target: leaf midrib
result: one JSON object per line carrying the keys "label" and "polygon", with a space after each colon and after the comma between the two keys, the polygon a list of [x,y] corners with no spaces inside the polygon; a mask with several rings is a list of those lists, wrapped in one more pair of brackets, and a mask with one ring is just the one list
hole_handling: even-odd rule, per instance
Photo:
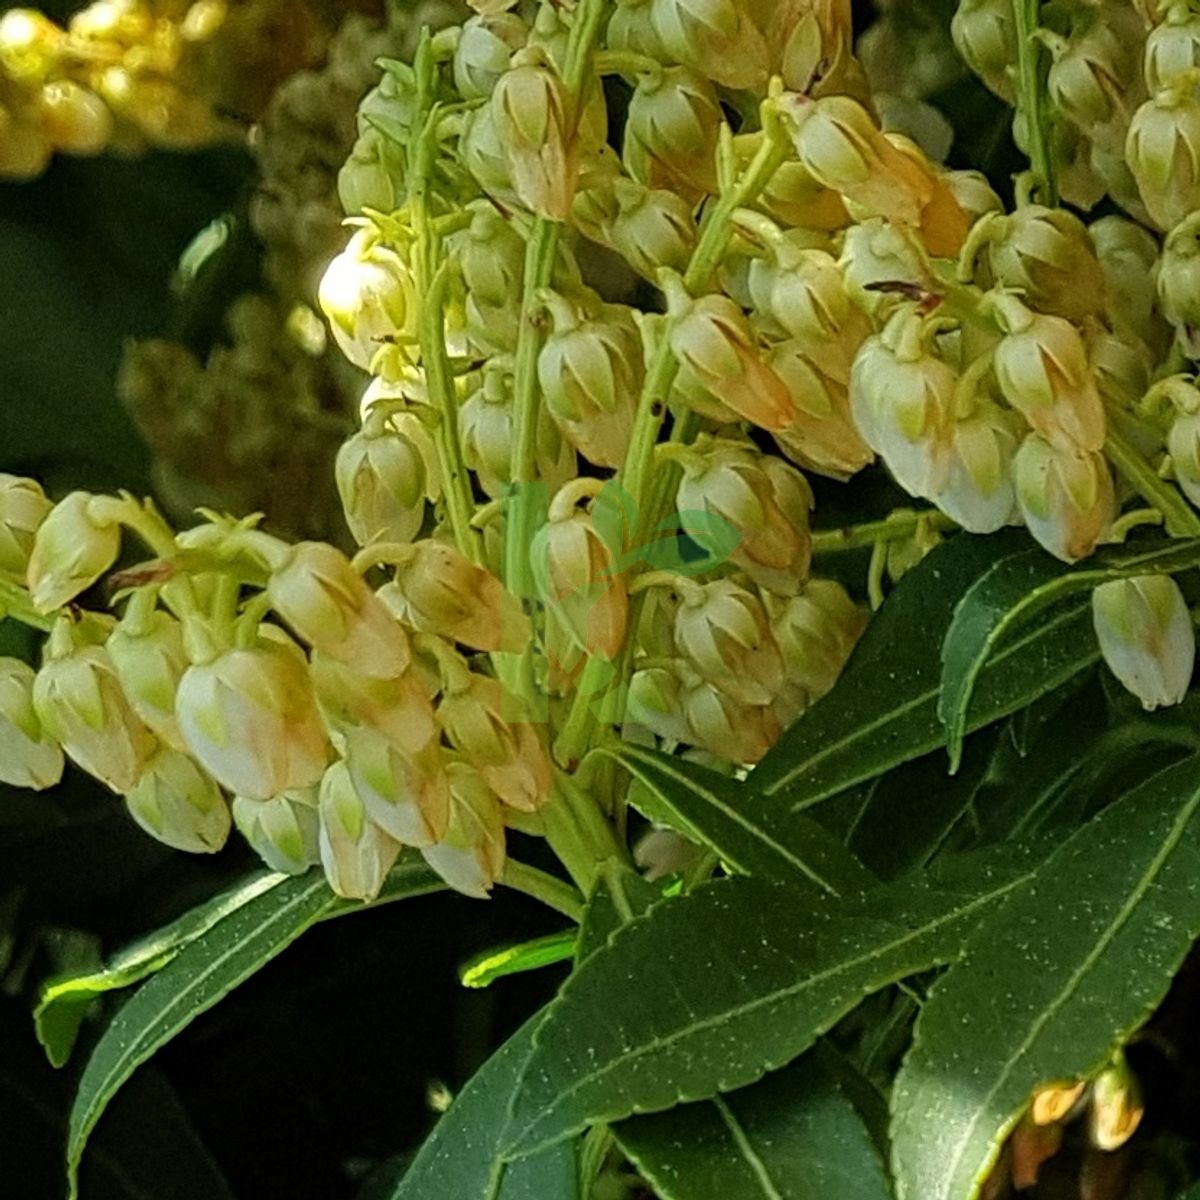
{"label": "leaf midrib", "polygon": [[755,1149],[747,1132],[722,1096],[716,1095],[711,1101],[728,1129],[735,1145],[746,1161],[761,1187],[765,1200],[785,1200],[776,1187],[768,1169]]}

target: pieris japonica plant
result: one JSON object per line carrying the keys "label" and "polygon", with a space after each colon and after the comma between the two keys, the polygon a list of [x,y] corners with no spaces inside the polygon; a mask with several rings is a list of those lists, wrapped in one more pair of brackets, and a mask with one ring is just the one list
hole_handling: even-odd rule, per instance
{"label": "pieris japonica plant", "polygon": [[[474,0],[459,23],[425,29],[408,57],[381,57],[337,178],[345,229],[311,299],[358,395],[331,471],[348,535],[298,541],[267,520],[209,509],[169,523],[150,500],[74,490],[53,503],[34,479],[0,476],[0,611],[43,635],[36,660],[0,659],[0,781],[45,790],[72,764],[106,786],[148,835],[183,853],[213,854],[240,835],[270,869],[203,912],[121,981],[150,977],[112,1019],[83,1073],[68,1135],[71,1188],[90,1133],[118,1087],[153,1050],[314,922],[334,913],[448,887],[484,903],[501,886],[540,900],[562,919],[562,933],[504,950],[499,975],[569,961],[562,989],[466,1083],[419,1152],[376,1193],[397,1200],[704,1200],[1180,1197],[1200,1168],[1200,1136],[1175,1121],[1163,1076],[1197,1071],[1157,1016],[1200,931],[1200,701],[1191,690],[1200,532],[1200,11],[1187,0],[964,0],[956,9],[892,0],[857,29],[843,0]],[[47,81],[37,103],[92,133],[27,140],[4,155],[30,174],[49,153],[99,150],[109,110]],[[951,97],[1003,104],[1028,170],[997,175]],[[30,87],[17,68],[58,44],[35,17],[0,22],[0,69]],[[38,1016],[52,1058],[70,1050],[60,1011],[99,984],[92,977],[48,982]]]}

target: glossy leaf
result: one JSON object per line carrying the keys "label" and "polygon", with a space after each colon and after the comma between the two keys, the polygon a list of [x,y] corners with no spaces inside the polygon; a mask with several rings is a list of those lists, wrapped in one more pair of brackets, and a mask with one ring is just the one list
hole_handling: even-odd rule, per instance
{"label": "glossy leaf", "polygon": [[[72,1198],[76,1194],[78,1167],[90,1133],[114,1095],[141,1063],[239,984],[272,959],[324,915],[352,905],[333,896],[322,873],[315,870],[282,883],[240,907],[178,953],[171,962],[139,988],[114,1017],[97,1044],[83,1072],[70,1118],[67,1149],[67,1162]],[[393,869],[388,885],[393,897],[399,894],[414,896],[441,889],[441,880],[418,858],[408,858]]]}
{"label": "glossy leaf", "polygon": [[894,1166],[901,1196],[910,1200],[970,1200],[977,1195],[1005,1140],[1039,1086],[1092,1075],[1155,1009],[1200,929],[1200,760],[1194,758],[1158,774],[1093,820],[1049,857],[1028,885],[990,913],[970,938],[963,958],[935,987],[918,1020],[913,1046],[897,1079],[893,1095]]}
{"label": "glossy leaf", "polygon": [[811,1054],[743,1089],[702,1102],[682,1105],[663,1113],[625,1120],[612,1129],[619,1144],[664,1200],[888,1200],[891,1194],[880,1155],[856,1107],[818,1056]]}
{"label": "glossy leaf", "polygon": [[1080,565],[1070,566],[1035,548],[1000,560],[969,587],[958,604],[943,643],[941,689],[937,710],[945,729],[952,770],[957,769],[975,687],[989,659],[1006,638],[1064,600],[1110,580],[1148,574],[1174,573],[1200,565],[1200,539],[1107,550]]}
{"label": "glossy leaf", "polygon": [[955,957],[970,927],[1017,883],[1011,873],[980,871],[973,892],[942,889],[920,881],[878,888],[853,903],[826,901],[809,893],[749,877],[718,880],[656,908],[618,931],[569,978],[539,1029],[512,1125],[511,1150],[516,1157],[550,1145],[595,1122],[617,1120],[636,1112],[655,1111],[746,1085],[795,1058],[872,990]]}
{"label": "glossy leaf", "polygon": [[578,933],[576,956],[577,965],[605,946],[612,935],[623,925],[647,912],[652,905],[664,898],[660,887],[648,881],[631,868],[614,860],[605,865],[588,899]]}
{"label": "glossy leaf", "polygon": [[833,896],[856,892],[872,883],[872,877],[828,830],[810,819],[759,806],[752,814],[746,810],[747,789],[734,780],[680,758],[630,744],[622,744],[606,751],[655,794],[676,829],[713,849],[735,872],[806,885]]}

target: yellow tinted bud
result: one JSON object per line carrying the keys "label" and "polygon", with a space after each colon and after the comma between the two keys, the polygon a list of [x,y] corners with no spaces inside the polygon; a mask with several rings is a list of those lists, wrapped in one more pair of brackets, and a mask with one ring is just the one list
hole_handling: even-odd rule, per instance
{"label": "yellow tinted bud", "polygon": [[71,493],[54,507],[37,528],[27,570],[27,582],[34,605],[41,612],[49,612],[69,602],[97,581],[114,563],[119,552],[121,536],[119,524],[104,512],[103,498],[81,491]]}
{"label": "yellow tinted bud", "polygon": [[7,474],[0,473],[0,571],[23,577],[25,576],[36,532],[53,507],[36,481]]}
{"label": "yellow tinted bud", "polygon": [[187,755],[164,745],[150,759],[140,780],[125,797],[127,810],[139,826],[157,840],[172,848],[191,853],[214,853],[224,846],[232,824],[230,810],[217,785]]}
{"label": "yellow tinted bud", "polygon": [[1145,206],[1154,223],[1162,230],[1170,229],[1200,206],[1200,104],[1195,85],[1186,78],[1158,92],[1138,108],[1131,121],[1125,148],[1125,156]]}
{"label": "yellow tinted bud", "polygon": [[40,790],[53,786],[61,777],[64,767],[63,750],[43,728],[34,708],[33,689],[35,674],[32,668],[17,658],[0,657],[0,782],[10,786]]}
{"label": "yellow tinted bud", "polygon": [[671,57],[721,85],[734,89],[760,88],[766,83],[770,54],[764,37],[743,5],[736,0],[649,0],[653,27],[664,48]]}
{"label": "yellow tinted bud", "polygon": [[107,106],[100,97],[86,88],[69,80],[56,80],[43,86],[39,96],[39,105],[45,134],[56,149],[76,155],[97,155],[106,148],[112,135],[112,116]]}

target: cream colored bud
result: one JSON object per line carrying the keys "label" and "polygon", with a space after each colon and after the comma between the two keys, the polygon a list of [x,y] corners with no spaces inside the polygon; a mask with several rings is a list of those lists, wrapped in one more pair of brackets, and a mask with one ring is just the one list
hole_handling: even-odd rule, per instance
{"label": "cream colored bud", "polygon": [[972,224],[987,213],[1002,213],[1005,209],[1002,201],[983,172],[975,170],[951,170],[944,173],[943,180]]}
{"label": "cream colored bud", "polygon": [[475,898],[486,899],[503,872],[506,859],[504,820],[500,804],[480,775],[468,763],[454,762],[447,767],[450,795],[450,818],[448,827],[436,844],[422,848],[422,854],[428,864],[455,890]]}
{"label": "cream colored bud", "polygon": [[766,84],[771,56],[764,37],[743,4],[735,0],[650,0],[651,21],[655,32],[669,56],[723,86],[736,89],[760,89]]}
{"label": "cream colored bud", "polygon": [[1083,451],[1070,446],[1055,446],[1037,433],[1026,436],[1014,459],[1014,479],[1019,507],[1032,535],[1049,552],[1063,561],[1074,562],[1090,554],[1113,520],[1116,510],[1113,484],[1107,463],[1100,453]]}
{"label": "cream colored bud", "polygon": [[896,305],[895,296],[888,290],[898,284],[905,285],[905,290],[932,291],[935,286],[921,242],[914,232],[878,217],[849,226],[844,235],[839,261],[849,295],[859,307],[870,314],[880,317]]}
{"label": "cream colored bud", "polygon": [[651,281],[656,281],[658,270],[664,266],[679,271],[685,270],[696,244],[697,235],[692,206],[675,193],[659,189],[650,190],[630,180],[618,179],[613,187],[619,210],[611,222],[610,235],[612,245],[634,269]]}
{"label": "cream colored bud", "polygon": [[626,51],[644,55],[658,61],[668,61],[669,57],[653,24],[649,0],[617,0],[609,19],[604,38],[604,44],[608,49]]}
{"label": "cream colored bud", "polygon": [[1200,101],[1195,84],[1187,77],[1161,90],[1139,107],[1131,121],[1125,148],[1125,157],[1148,213],[1160,230],[1171,229],[1200,206]]}
{"label": "cream colored bud", "polygon": [[370,821],[363,803],[356,792],[346,763],[339,761],[329,767],[322,779],[319,790],[319,854],[326,878],[335,893],[345,898],[369,901],[376,898],[400,852],[400,843]]}
{"label": "cream colored bud", "polygon": [[121,687],[109,655],[103,648],[95,645],[58,650],[53,636],[49,648],[55,656],[44,663],[33,684],[33,706],[45,733],[59,743],[69,758],[117,793],[127,793],[139,782],[146,764],[156,747],[154,736],[135,713]]}
{"label": "cream colored bud", "polygon": [[775,742],[781,731],[778,719],[771,706],[746,705],[736,700],[710,681],[698,681],[684,688],[682,696],[683,711],[690,732],[689,741],[730,762],[741,764],[756,763]]}
{"label": "cream colored bud", "polygon": [[783,655],[786,679],[793,686],[803,688],[808,704],[826,694],[836,681],[866,623],[866,613],[854,603],[842,585],[832,580],[813,578],[798,595],[784,599],[767,596],[766,601],[772,633]]}
{"label": "cream colored bud", "polygon": [[35,480],[0,473],[0,571],[24,578],[37,530],[53,508],[53,504],[46,498],[39,484]]}
{"label": "cream colored bud", "polygon": [[418,755],[406,754],[389,739],[369,728],[363,727],[351,732],[346,741],[346,762],[354,787],[372,822],[402,844],[420,847],[431,845],[443,836],[449,821],[449,791],[444,756],[435,745]]}
{"label": "cream colored bud", "polygon": [[217,785],[187,755],[164,745],[150,759],[140,780],[125,797],[127,810],[138,825],[155,839],[172,848],[191,853],[214,853],[225,845],[231,826],[230,810]]}
{"label": "cream colored bud", "polygon": [[948,436],[947,471],[941,487],[933,498],[938,507],[969,532],[982,534],[994,532],[1006,525],[1019,522],[1013,478],[1012,461],[1025,430],[1024,423],[1017,414],[990,401],[980,401],[967,415],[959,415],[950,426]]}
{"label": "cream colored bud", "polygon": [[292,875],[302,874],[320,861],[318,799],[316,786],[292,790],[268,799],[252,799],[238,795],[232,802],[232,818],[238,830],[246,841],[272,870]]}
{"label": "cream colored bud", "polygon": [[64,756],[61,748],[43,728],[34,707],[33,692],[35,673],[25,662],[11,657],[0,657],[0,782],[13,787],[43,790],[59,782],[64,768]]}
{"label": "cream colored bud", "polygon": [[1097,586],[1092,593],[1093,620],[1104,661],[1127,689],[1140,700],[1147,711],[1181,702],[1190,686],[1195,656],[1195,637],[1190,613],[1180,587],[1167,575],[1150,575],[1112,581]]}
{"label": "cream colored bud", "polygon": [[119,524],[104,513],[105,498],[81,491],[71,493],[56,505],[37,528],[29,560],[26,578],[34,606],[40,612],[47,613],[68,603],[93,584],[114,565],[120,549],[121,535]]}
{"label": "cream colored bud", "polygon": [[1088,136],[1107,137],[1123,132],[1130,110],[1144,98],[1139,69],[1144,27],[1140,18],[1125,4],[1098,7],[1092,19],[1073,20],[1069,36],[1062,37],[1044,31],[1041,35],[1051,52],[1052,61],[1047,80],[1047,88],[1054,106]]}
{"label": "cream colored bud", "polygon": [[176,716],[189,751],[216,780],[233,793],[258,801],[295,789],[315,786],[323,773],[329,757],[329,741],[320,717],[302,654],[279,643],[263,641],[255,648],[228,650],[211,661],[191,666],[184,674],[177,693]]}
{"label": "cream colored bud", "polygon": [[750,285],[756,300],[789,336],[819,343],[845,339],[861,341],[869,331],[867,322],[852,303],[836,260],[824,250],[798,248],[784,236],[772,249],[774,261],[768,265],[761,261],[750,268]]}
{"label": "cream colored bud", "polygon": [[1017,38],[1011,5],[1007,0],[961,0],[951,23],[951,32],[955,45],[966,62],[994,94],[1011,103],[1015,97],[1013,78],[1017,56]]}
{"label": "cream colored bud", "polygon": [[163,742],[177,751],[186,747],[174,714],[178,684],[189,665],[181,623],[165,611],[151,608],[148,613],[132,602],[125,618],[104,644],[123,689],[136,713]]}
{"label": "cream colored bud", "polygon": [[652,667],[635,671],[630,681],[626,712],[626,720],[665,740],[685,743],[690,740],[690,731],[682,709],[682,683],[677,672],[666,667]]}
{"label": "cream colored bud", "polygon": [[529,33],[527,24],[513,12],[474,15],[463,24],[453,57],[453,74],[456,88],[464,99],[482,99],[490,96],[497,81],[508,67],[511,55],[525,44]]}

